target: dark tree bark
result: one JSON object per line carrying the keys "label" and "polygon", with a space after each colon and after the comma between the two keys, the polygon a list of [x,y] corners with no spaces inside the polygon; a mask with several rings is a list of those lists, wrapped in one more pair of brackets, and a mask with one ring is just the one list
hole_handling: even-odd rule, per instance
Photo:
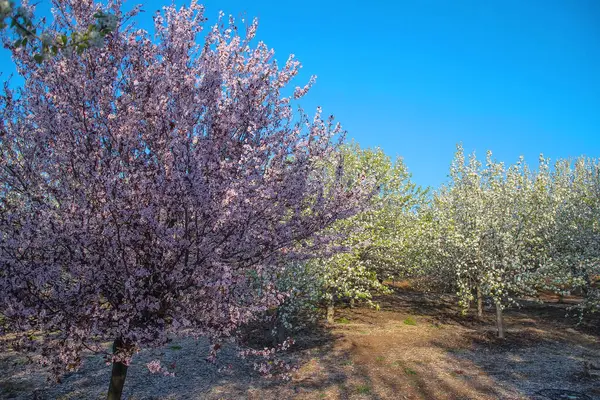
{"label": "dark tree bark", "polygon": [[[107,400],[121,400],[124,385],[128,367],[124,363],[118,362],[114,362],[112,366],[112,370],[110,383],[108,391]],[[113,346],[113,353],[117,353],[118,349],[122,349],[124,346],[123,340],[119,338],[114,341]]]}

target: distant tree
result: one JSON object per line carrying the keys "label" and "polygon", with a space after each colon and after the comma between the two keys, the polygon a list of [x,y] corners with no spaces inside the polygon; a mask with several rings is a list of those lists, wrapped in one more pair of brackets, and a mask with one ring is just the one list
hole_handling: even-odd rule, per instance
{"label": "distant tree", "polygon": [[[359,211],[371,195],[370,178],[348,185],[342,163],[335,155],[343,132],[331,117],[323,120],[320,109],[313,118],[292,111],[292,101],[303,96],[311,86],[297,87],[288,97],[282,94],[301,66],[292,56],[280,68],[265,43],[252,44],[258,24],[255,20],[242,35],[231,18],[228,24],[222,19],[208,31],[203,46],[195,43],[205,20],[202,6],[193,1],[188,8],[168,7],[154,17],[156,37],[130,26],[110,32],[103,47],[90,48],[88,52],[57,52],[38,65],[35,55],[13,47],[13,58],[26,83],[17,96],[7,88],[0,104],[0,311],[4,318],[2,329],[16,349],[37,350],[56,373],[78,368],[86,351],[104,353],[113,366],[108,399],[120,399],[129,361],[140,348],[164,345],[172,335],[205,335],[213,339],[213,356],[220,340],[236,337],[239,327],[281,303],[285,295],[274,286],[274,279],[292,261],[314,256],[329,240],[318,232]],[[124,18],[117,0],[108,10],[92,0],[55,0],[60,13],[48,32],[87,29],[99,13],[115,15],[117,27]],[[261,371],[265,373],[281,364],[262,364]],[[157,360],[147,366],[154,372],[162,370]],[[113,340],[113,351],[109,353],[101,343]]]}
{"label": "distant tree", "polygon": [[554,164],[554,168],[543,171],[548,183],[547,201],[551,206],[555,217],[547,235],[550,245],[548,251],[548,275],[552,285],[561,288],[566,292],[572,289],[580,289],[585,300],[579,306],[582,312],[597,312],[600,307],[600,291],[596,282],[600,274],[600,160],[581,157],[574,160],[559,160]]}
{"label": "distant tree", "polygon": [[452,269],[462,307],[466,307],[473,299],[473,292],[477,291],[478,309],[478,315],[482,315],[483,297],[482,286],[484,275],[484,267],[481,255],[480,240],[484,230],[484,207],[480,172],[481,164],[473,155],[466,161],[462,147],[458,147],[450,172],[451,182],[437,192],[433,203],[435,208],[434,212],[440,237],[436,242],[439,247],[435,255],[440,259],[437,263]]}
{"label": "distant tree", "polygon": [[[555,216],[545,200],[547,196],[546,182],[543,176],[534,176],[522,160],[507,168],[501,163],[494,161],[490,151],[483,166],[474,155],[465,161],[463,150],[459,145],[452,165],[450,184],[436,194],[435,205],[440,238],[437,242],[439,262],[454,271],[460,303],[466,309],[473,300],[477,301],[478,316],[483,314],[483,302],[486,297],[491,298],[496,307],[499,337],[504,337],[502,310],[505,306],[517,303],[517,297],[525,295],[535,296],[539,287],[551,285],[547,278],[550,261],[547,253],[548,243],[545,235],[554,222]],[[543,158],[539,166],[544,171],[545,165]]]}
{"label": "distant tree", "polygon": [[361,149],[356,143],[341,148],[344,162],[344,168],[351,180],[350,185],[357,184],[368,177],[374,180],[376,187],[376,194],[372,197],[368,209],[350,218],[339,221],[330,228],[331,232],[341,238],[335,243],[345,250],[326,258],[321,258],[311,262],[319,264],[320,278],[323,283],[323,295],[328,307],[328,321],[333,321],[335,301],[346,299],[351,301],[364,300],[371,304],[372,293],[388,291],[383,281],[397,273],[406,258],[408,245],[410,210],[423,200],[424,191],[410,181],[410,175],[401,159],[393,160],[380,149]]}
{"label": "distant tree", "polygon": [[[10,0],[0,0],[0,29],[5,39],[5,44],[14,48],[26,48],[34,54],[34,60],[39,63],[49,56],[54,55],[61,51],[74,51],[81,54],[85,49],[102,45],[105,37],[117,28],[117,17],[113,14],[99,9],[87,26],[83,25],[76,30],[72,30],[72,26],[67,25],[64,30],[58,31],[46,30],[43,23],[34,22],[33,7],[26,5],[20,5]],[[56,4],[60,11],[60,4]]]}

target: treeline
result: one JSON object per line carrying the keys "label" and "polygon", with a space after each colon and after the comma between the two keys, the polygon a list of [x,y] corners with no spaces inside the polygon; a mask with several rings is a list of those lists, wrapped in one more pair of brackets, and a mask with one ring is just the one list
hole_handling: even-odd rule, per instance
{"label": "treeline", "polygon": [[447,183],[434,191],[423,190],[410,181],[410,175],[401,159],[393,161],[380,149],[361,149],[356,143],[342,149],[346,173],[356,178],[367,175],[376,178],[378,190],[368,210],[336,223],[330,230],[342,238],[337,241],[341,252],[331,256],[293,265],[282,282],[293,291],[278,315],[287,328],[302,327],[301,323],[290,323],[291,310],[308,312],[318,309],[317,304],[327,308],[327,319],[332,323],[335,303],[362,301],[377,307],[371,300],[374,293],[385,293],[389,290],[383,281],[397,279],[413,279],[422,289],[455,293],[465,312],[473,306],[482,317],[485,302],[495,305],[498,322],[498,335],[503,338],[502,310],[524,298],[537,298],[541,293],[570,294],[575,292],[584,298],[578,306],[580,312],[597,312],[600,297],[595,281],[600,272],[600,166],[597,159],[580,158],[553,162],[541,156],[534,169],[521,158],[511,166],[494,160],[490,151],[482,161],[473,154],[465,155],[462,146],[457,147]]}

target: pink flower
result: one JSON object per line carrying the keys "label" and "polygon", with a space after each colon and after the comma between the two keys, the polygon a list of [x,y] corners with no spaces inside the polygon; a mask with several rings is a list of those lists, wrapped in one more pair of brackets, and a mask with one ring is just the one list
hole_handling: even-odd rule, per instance
{"label": "pink flower", "polygon": [[[361,211],[372,191],[365,182],[350,187],[343,174],[321,168],[335,161],[341,129],[322,119],[319,111],[312,119],[292,106],[286,86],[301,66],[292,58],[280,69],[274,61],[272,49],[251,40],[256,32],[256,21],[242,37],[234,26],[217,25],[200,37],[205,22],[204,8],[194,0],[188,8],[167,7],[155,19],[155,37],[124,21],[116,5],[111,11],[119,28],[105,37],[105,44],[82,53],[64,52],[38,66],[29,51],[13,50],[17,69],[27,82],[17,97],[7,88],[0,98],[0,194],[2,213],[0,220],[0,309],[6,316],[5,329],[15,334],[15,341],[43,347],[45,357],[56,373],[79,366],[85,352],[114,340],[116,351],[105,351],[107,361],[128,364],[138,349],[162,347],[174,335],[207,336],[216,341],[235,338],[239,329],[286,299],[270,281],[293,260],[311,258],[326,249],[329,241],[321,232],[337,220]],[[57,31],[83,30],[104,3],[92,1],[57,0],[53,3],[70,13],[54,22]],[[53,340],[34,343],[26,335],[32,329],[53,333]],[[146,365],[153,374],[164,370],[156,359]],[[295,98],[306,94],[314,82],[314,76],[305,87],[296,89]],[[279,349],[248,355],[273,358]],[[218,344],[209,353],[211,361],[217,356]],[[268,375],[274,368],[261,366]]]}
{"label": "pink flower", "polygon": [[153,360],[146,364],[147,367],[150,372],[154,374],[160,372],[162,368],[159,360]]}

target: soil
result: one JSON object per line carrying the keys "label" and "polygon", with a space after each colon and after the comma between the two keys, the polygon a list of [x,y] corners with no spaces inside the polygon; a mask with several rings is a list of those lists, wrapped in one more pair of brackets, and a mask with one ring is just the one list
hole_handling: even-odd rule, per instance
{"label": "soil", "polygon": [[[336,323],[319,325],[296,336],[297,344],[286,356],[300,367],[289,382],[265,379],[254,372],[250,363],[237,357],[235,348],[226,345],[220,353],[218,366],[206,362],[207,344],[204,340],[180,339],[161,349],[146,350],[137,355],[129,369],[123,398],[132,400],[153,399],[254,399],[258,400],[311,399],[600,399],[600,350],[600,324],[597,318],[587,318],[579,325],[577,316],[565,317],[570,304],[523,302],[523,307],[505,311],[506,340],[495,338],[494,320],[495,311],[488,307],[482,319],[460,313],[452,296],[443,296],[396,289],[394,294],[377,299],[381,307],[379,311],[364,307],[336,309]],[[0,355],[0,398],[12,399],[101,399],[105,397],[110,370],[99,356],[90,356],[78,372],[65,376],[59,385],[46,380],[50,375],[37,365],[28,363],[23,355],[8,352]],[[151,375],[144,364],[158,357],[176,376]]]}

